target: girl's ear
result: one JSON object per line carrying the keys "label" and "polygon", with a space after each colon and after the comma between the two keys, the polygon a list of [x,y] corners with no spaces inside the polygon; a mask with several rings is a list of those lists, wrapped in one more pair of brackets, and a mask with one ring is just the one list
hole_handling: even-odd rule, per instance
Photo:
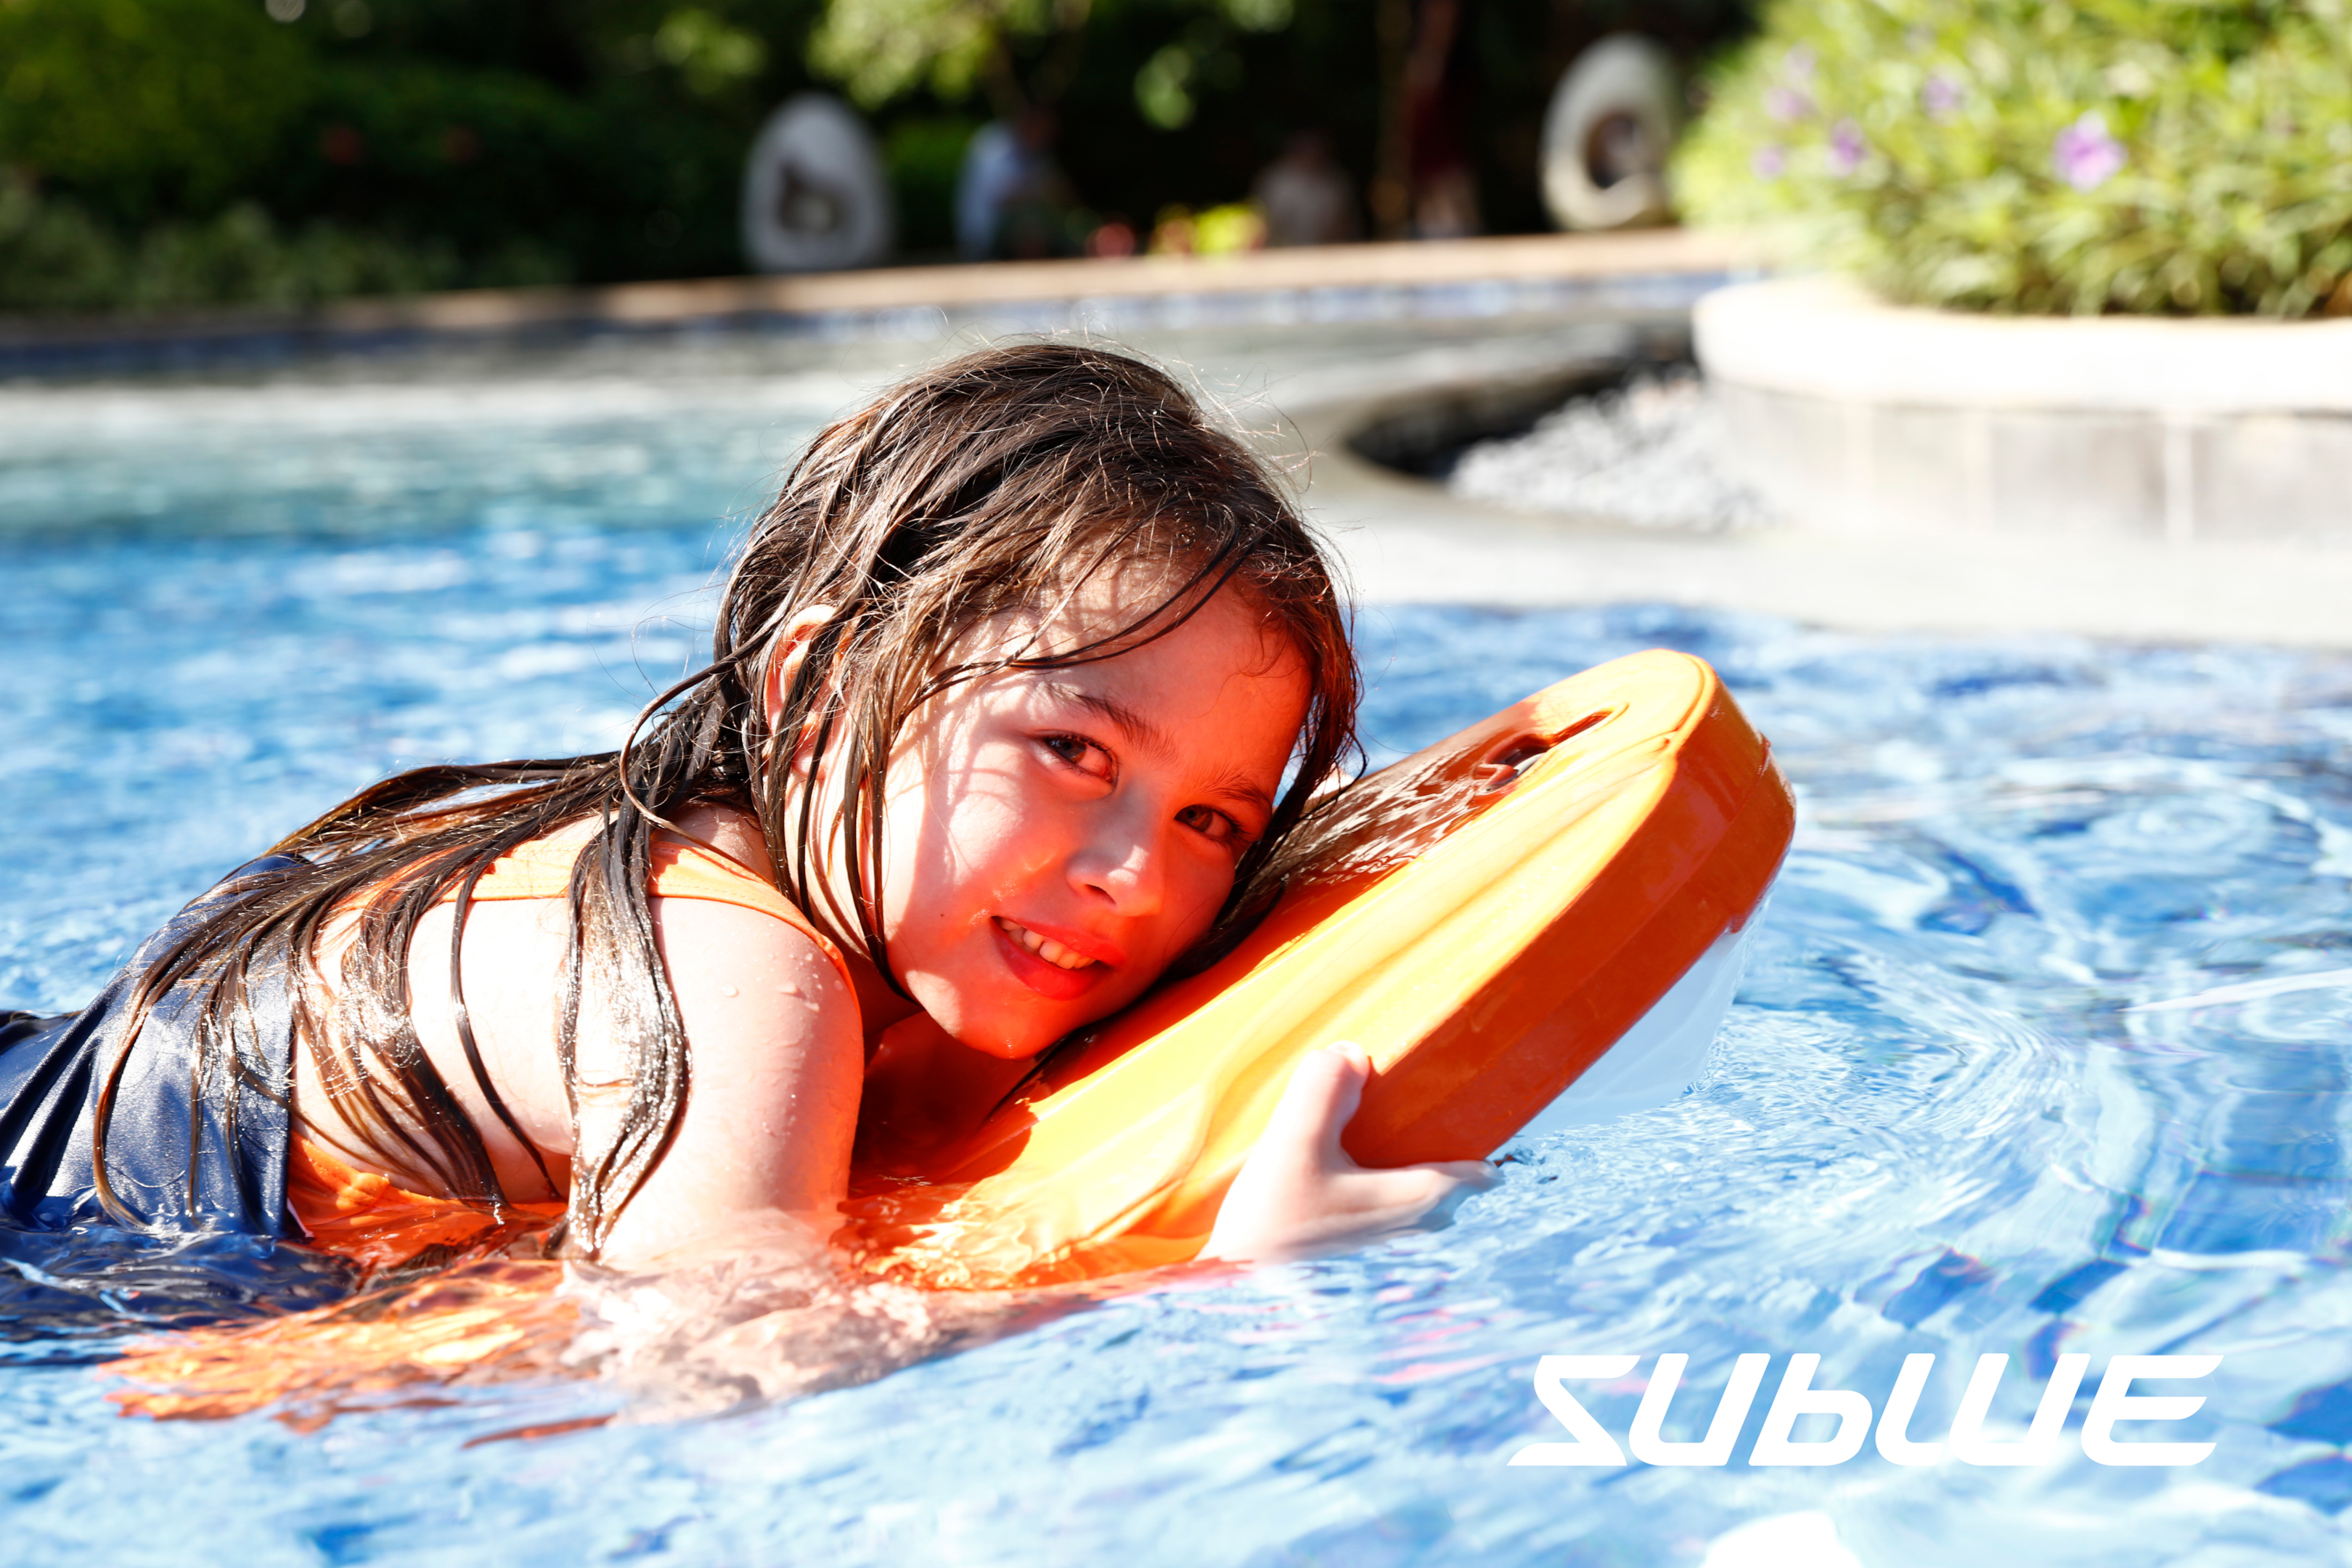
{"label": "girl's ear", "polygon": [[794,614],[778,635],[776,657],[771,658],[761,697],[763,716],[771,735],[775,733],[782,712],[784,695],[805,660],[814,634],[836,614],[834,605],[807,605]]}

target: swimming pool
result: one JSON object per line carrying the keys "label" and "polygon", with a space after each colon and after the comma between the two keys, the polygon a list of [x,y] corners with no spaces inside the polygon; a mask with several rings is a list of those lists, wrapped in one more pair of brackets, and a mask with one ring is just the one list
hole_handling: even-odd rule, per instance
{"label": "swimming pool", "polygon": [[[1736,1009],[1702,1083],[1671,1108],[1525,1145],[1450,1228],[1219,1286],[1125,1298],[795,1405],[467,1447],[468,1440],[611,1405],[594,1384],[513,1385],[294,1432],[261,1415],[213,1424],[118,1419],[89,1368],[142,1316],[168,1318],[204,1289],[299,1300],[332,1283],[247,1258],[196,1258],[145,1295],[62,1320],[19,1260],[19,1337],[0,1344],[0,1520],[12,1562],[394,1563],[459,1556],[526,1563],[1758,1563],[1829,1531],[1868,1564],[2336,1561],[2352,1487],[2352,1317],[2345,1138],[2352,988],[2325,984],[2156,1013],[2134,1005],[2352,966],[2352,659],[2266,650],[1853,637],[1759,618],[1645,607],[1537,614],[1387,605],[1362,618],[1379,755],[1411,750],[1570,670],[1648,645],[1712,659],[1775,746],[1801,795],[1801,830]],[[560,385],[457,395],[334,389],[127,399],[113,416],[0,438],[0,611],[10,698],[0,709],[1,1006],[71,1007],[168,910],[292,825],[384,771],[436,758],[540,754],[609,744],[650,684],[695,657],[697,616],[739,515],[843,389],[824,376],[698,395]],[[2064,1442],[2047,1464],[1764,1468],[1745,1461],[1791,1352],[1820,1354],[1818,1384],[1885,1400],[1907,1353],[1938,1357],[1913,1435],[1940,1437],[1979,1352],[2012,1356],[1993,1416],[2021,1428],[2056,1356],[2093,1356]],[[1513,1468],[1520,1446],[1565,1437],[1530,1386],[1539,1355],[1688,1354],[1669,1436],[1696,1437],[1740,1352],[1774,1358],[1729,1466]],[[2194,1417],[2128,1436],[2214,1443],[2194,1468],[2105,1468],[2073,1438],[2111,1353],[2221,1354]],[[1626,1379],[1576,1388],[1622,1441],[1641,1393]]]}

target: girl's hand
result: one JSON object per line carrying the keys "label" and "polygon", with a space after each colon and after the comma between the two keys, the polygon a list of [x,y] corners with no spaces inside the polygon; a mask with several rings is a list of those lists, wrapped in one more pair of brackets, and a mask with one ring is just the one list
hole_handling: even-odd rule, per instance
{"label": "girl's hand", "polygon": [[1371,1067],[1361,1047],[1340,1042],[1309,1054],[1298,1063],[1262,1139],[1230,1187],[1202,1258],[1269,1262],[1355,1243],[1409,1226],[1451,1198],[1491,1184],[1498,1178],[1484,1161],[1446,1162],[1377,1170],[1361,1167],[1340,1147],[1341,1133],[1358,1108]]}

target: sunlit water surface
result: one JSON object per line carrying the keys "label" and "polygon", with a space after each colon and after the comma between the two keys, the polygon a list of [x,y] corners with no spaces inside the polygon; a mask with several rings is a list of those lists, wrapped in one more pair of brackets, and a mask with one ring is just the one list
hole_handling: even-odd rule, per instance
{"label": "sunlit water surface", "polygon": [[[1759,618],[1638,607],[1528,615],[1391,606],[1362,617],[1376,758],[1399,754],[1593,661],[1661,644],[1710,658],[1775,745],[1802,799],[1798,840],[1705,1079],[1670,1108],[1522,1147],[1449,1228],[1218,1286],[1132,1296],[860,1386],[724,1419],[656,1422],[467,1448],[467,1439],[611,1405],[596,1386],[511,1389],[343,1420],[303,1436],[261,1415],[215,1424],[118,1419],[90,1368],[126,1331],[212,1302],[314,1300],[333,1279],[252,1252],[151,1264],[148,1293],[60,1316],[37,1248],[16,1247],[17,1336],[0,1346],[0,1521],[9,1562],[520,1562],[1303,1563],[1757,1562],[1827,1529],[1870,1564],[2336,1561],[2352,1488],[2352,1284],[2346,1279],[2347,996],[2335,985],[2154,1014],[2133,1005],[2352,965],[2352,661],[2269,650],[1852,637]],[[543,755],[610,745],[649,686],[688,664],[736,522],[838,388],[749,408],[679,402],[438,421],[353,400],[257,418],[58,435],[0,453],[0,620],[8,677],[0,715],[0,1005],[70,1008],[168,911],[292,826],[387,770],[436,759]],[[1749,1467],[1745,1456],[1790,1352],[1820,1353],[1818,1383],[1884,1398],[1908,1352],[1939,1358],[1914,1436],[1940,1436],[1979,1352],[2013,1357],[1995,1419],[2020,1427],[2056,1354],[2095,1358],[2059,1457],[2027,1468]],[[1720,1468],[1511,1468],[1520,1445],[1564,1436],[1530,1392],[1540,1353],[1688,1353],[1693,1385],[1668,1434],[1692,1437],[1740,1352],[1776,1357],[1732,1464]],[[2117,1352],[2221,1354],[2204,1410],[2165,1435],[2218,1445],[2196,1468],[2102,1468],[2073,1439],[2105,1356]],[[1640,1395],[1638,1377],[1586,1399],[1622,1440]]]}

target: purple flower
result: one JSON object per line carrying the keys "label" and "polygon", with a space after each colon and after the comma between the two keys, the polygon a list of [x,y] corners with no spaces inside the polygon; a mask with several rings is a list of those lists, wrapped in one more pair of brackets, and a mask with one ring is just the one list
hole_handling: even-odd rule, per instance
{"label": "purple flower", "polygon": [[1850,118],[1840,121],[1832,130],[1828,153],[1828,160],[1832,172],[1840,175],[1851,174],[1861,163],[1867,151],[1867,144],[1859,125]]}
{"label": "purple flower", "polygon": [[2053,163],[2059,175],[2078,191],[2086,192],[2095,189],[2122,170],[2126,161],[2125,147],[2109,134],[2103,114],[2095,110],[2086,112],[2059,133],[2053,147]]}
{"label": "purple flower", "polygon": [[1961,107],[1964,96],[1960,83],[1942,71],[1929,74],[1921,89],[1922,107],[1930,119],[1941,121],[1952,118]]}
{"label": "purple flower", "polygon": [[1786,168],[1786,156],[1782,148],[1775,144],[1766,144],[1756,149],[1751,158],[1751,169],[1758,178],[1767,181],[1777,179]]}
{"label": "purple flower", "polygon": [[1813,106],[1804,94],[1786,87],[1775,86],[1767,89],[1764,100],[1764,107],[1769,117],[1776,121],[1786,122],[1802,119],[1811,113]]}

